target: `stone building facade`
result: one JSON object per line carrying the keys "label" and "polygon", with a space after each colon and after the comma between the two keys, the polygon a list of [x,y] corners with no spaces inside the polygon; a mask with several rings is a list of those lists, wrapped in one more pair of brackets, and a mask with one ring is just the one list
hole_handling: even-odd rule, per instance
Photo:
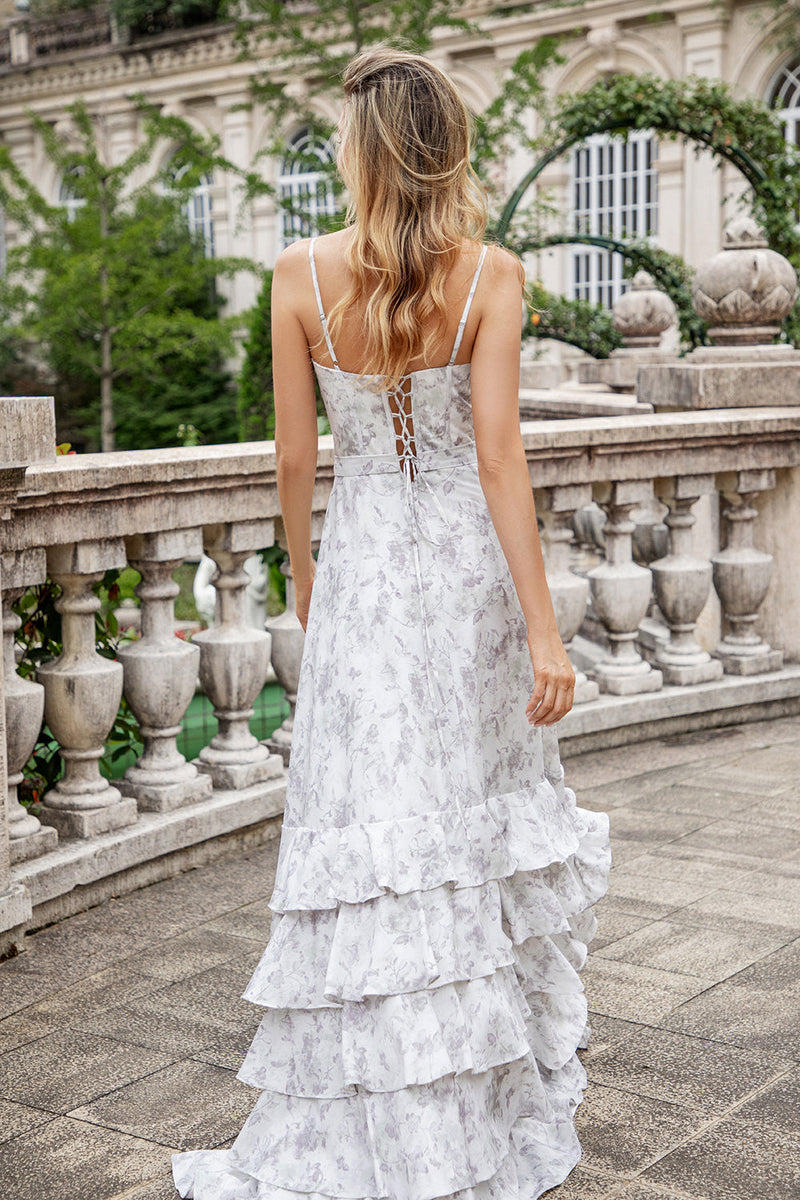
{"label": "stone building facade", "polygon": [[[230,25],[207,26],[123,44],[105,8],[45,21],[15,10],[12,0],[0,0],[0,138],[48,196],[69,203],[69,184],[56,176],[33,132],[27,111],[31,109],[59,127],[68,102],[82,95],[92,110],[103,115],[107,154],[116,160],[134,147],[140,132],[128,95],[140,91],[203,131],[220,135],[224,155],[246,167],[274,136],[264,110],[238,108],[248,97],[248,80],[258,63],[238,60]],[[481,18],[489,36],[480,39],[451,31],[437,38],[434,54],[458,82],[470,103],[479,110],[493,98],[501,72],[542,34],[559,36],[566,61],[550,70],[547,83],[553,94],[578,91],[613,72],[647,72],[669,79],[691,74],[727,81],[738,94],[760,97],[782,113],[789,139],[800,143],[800,53],[788,50],[775,33],[776,8],[767,0],[662,0],[655,8],[649,0],[588,0],[577,6],[520,5],[520,14]],[[717,169],[708,155],[640,131],[625,142],[598,135],[547,170],[541,181],[563,216],[563,227],[614,235],[649,233],[661,246],[697,264],[720,246],[722,225],[734,213],[741,182],[733,168]],[[247,255],[269,265],[293,231],[268,197],[255,202],[246,222],[238,226],[235,182],[225,178],[208,178],[188,211],[190,220],[204,229],[210,252]],[[621,263],[597,250],[561,247],[530,266],[551,290],[610,304],[623,290]],[[306,130],[286,126],[286,158],[260,160],[266,178],[306,199],[310,207],[328,204],[328,196],[313,175],[299,172],[292,148],[303,149]],[[243,275],[228,287],[229,311],[238,311],[253,303],[254,281]],[[519,152],[507,163],[507,183],[512,187],[531,163]],[[0,238],[0,258],[16,234],[8,224]],[[479,3],[468,6],[479,14],[492,6]]]}

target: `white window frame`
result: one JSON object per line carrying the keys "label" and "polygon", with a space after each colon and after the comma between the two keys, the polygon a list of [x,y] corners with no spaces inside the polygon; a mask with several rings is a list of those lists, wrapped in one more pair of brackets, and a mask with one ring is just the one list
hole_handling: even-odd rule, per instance
{"label": "white window frame", "polygon": [[[213,172],[209,171],[203,175],[185,203],[184,208],[189,229],[193,233],[200,232],[202,235],[206,258],[214,258],[216,253],[213,206],[213,191],[215,184]],[[172,178],[177,182],[188,169],[188,165],[184,165],[172,171]]]}
{"label": "white window frame", "polygon": [[773,80],[768,90],[767,102],[784,124],[784,135],[788,144],[800,150],[800,58],[794,59],[783,65]]}
{"label": "white window frame", "polygon": [[308,170],[308,160],[315,157],[326,166],[335,160],[331,141],[312,137],[309,127],[303,127],[288,140],[277,180],[278,193],[282,201],[291,201],[294,211],[281,207],[281,248],[300,238],[317,235],[320,228],[319,217],[334,216],[338,208],[333,181],[327,170]]}
{"label": "white window frame", "polygon": [[[657,142],[651,130],[634,130],[624,139],[605,133],[594,134],[572,150],[570,193],[573,232],[622,240],[626,237],[656,237],[658,220],[658,175],[653,165],[657,152]],[[591,246],[574,245],[571,250],[568,295],[610,308],[630,285],[623,277],[622,256]]]}

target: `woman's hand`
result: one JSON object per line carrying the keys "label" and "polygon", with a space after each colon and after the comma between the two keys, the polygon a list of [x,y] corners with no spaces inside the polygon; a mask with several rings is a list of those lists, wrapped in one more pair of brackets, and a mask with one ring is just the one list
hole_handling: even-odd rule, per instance
{"label": "woman's hand", "polygon": [[299,578],[295,577],[293,572],[295,587],[297,615],[304,631],[307,627],[308,615],[315,573],[313,559],[311,566]]}
{"label": "woman's hand", "polygon": [[538,635],[535,640],[528,634],[528,643],[535,676],[535,687],[525,711],[530,723],[536,727],[553,725],[572,708],[576,676],[557,631],[546,636]]}

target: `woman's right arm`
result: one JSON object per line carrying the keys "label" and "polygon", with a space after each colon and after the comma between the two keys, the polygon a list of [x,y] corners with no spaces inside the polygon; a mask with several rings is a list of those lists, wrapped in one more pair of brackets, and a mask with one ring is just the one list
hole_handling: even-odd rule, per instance
{"label": "woman's right arm", "polygon": [[527,625],[528,639],[536,685],[525,711],[533,725],[553,725],[572,707],[575,676],[559,634],[545,573],[532,489],[519,424],[520,317],[522,302],[522,280],[518,261],[500,248],[493,248],[488,266],[492,276],[474,344],[471,361],[472,404],[480,481],[497,535],[509,567]]}

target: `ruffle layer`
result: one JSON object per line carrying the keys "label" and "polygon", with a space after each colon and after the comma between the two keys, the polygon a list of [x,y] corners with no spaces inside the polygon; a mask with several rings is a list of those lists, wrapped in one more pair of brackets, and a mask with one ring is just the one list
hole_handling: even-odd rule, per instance
{"label": "ruffle layer", "polygon": [[243,996],[263,1007],[305,1009],[335,1006],[373,996],[392,996],[486,976],[517,961],[513,947],[536,935],[574,934],[569,921],[595,902],[608,887],[608,815],[586,813],[586,826],[578,850],[566,860],[466,888],[447,883],[420,892],[382,893],[366,903],[340,903],[336,909],[296,910],[274,915],[270,940]]}
{"label": "ruffle layer", "polygon": [[476,1075],[448,1076],[431,1085],[376,1096],[366,1092],[331,1100],[313,1100],[263,1092],[234,1145],[227,1151],[192,1153],[174,1156],[174,1178],[181,1195],[201,1200],[287,1200],[301,1192],[306,1200],[351,1197],[389,1197],[393,1200],[429,1200],[444,1196],[460,1200],[508,1200],[516,1195],[529,1200],[541,1192],[519,1190],[543,1158],[555,1176],[545,1187],[561,1180],[581,1155],[571,1120],[586,1084],[586,1071],[575,1056],[556,1076],[542,1078],[530,1054],[507,1065]]}
{"label": "ruffle layer", "polygon": [[449,810],[436,810],[416,816],[319,830],[303,826],[284,826],[270,907],[276,912],[335,909],[339,903],[359,904],[390,892],[398,894],[431,890],[447,883],[462,889],[513,875],[515,871],[538,869],[573,855],[586,833],[585,810],[578,809],[572,791],[564,788],[561,778],[555,775],[534,787],[488,799],[465,809],[466,830]]}

